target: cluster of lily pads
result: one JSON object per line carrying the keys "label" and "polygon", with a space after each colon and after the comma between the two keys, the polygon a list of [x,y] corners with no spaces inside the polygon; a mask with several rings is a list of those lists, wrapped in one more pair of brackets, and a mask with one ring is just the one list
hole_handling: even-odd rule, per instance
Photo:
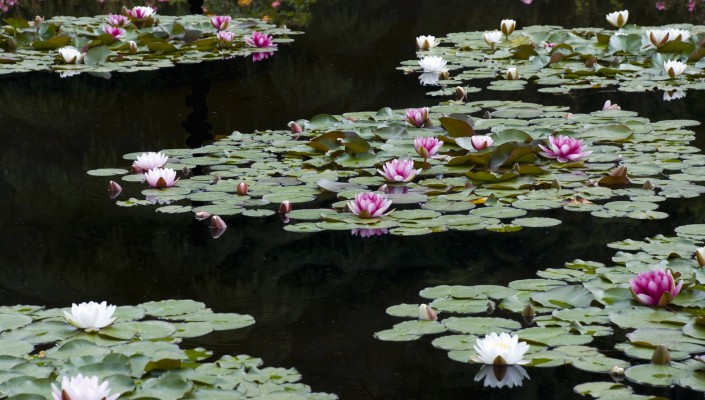
{"label": "cluster of lily pads", "polygon": [[218,16],[208,17],[200,15],[178,16],[158,16],[151,7],[138,6],[128,9],[123,7],[121,13],[94,17],[54,17],[46,20],[40,17],[31,22],[21,18],[7,18],[0,34],[0,49],[4,50],[0,55],[0,73],[8,73],[41,70],[52,70],[67,76],[82,72],[105,73],[113,71],[128,72],[155,69],[172,66],[177,63],[191,63],[252,55],[254,61],[259,61],[272,55],[278,43],[286,43],[292,41],[288,36],[296,33],[284,27],[277,27],[257,19],[233,19],[229,16]]}
{"label": "cluster of lily pads", "polygon": [[[405,61],[400,68],[406,72],[421,71],[420,82],[427,85],[442,85],[452,87],[429,93],[435,95],[453,94],[455,86],[490,79],[489,90],[522,90],[528,82],[540,86],[539,92],[564,93],[579,89],[614,87],[621,91],[640,92],[651,90],[663,90],[665,100],[684,97],[687,89],[704,89],[705,53],[701,45],[705,26],[681,25],[646,27],[626,24],[629,16],[628,10],[607,14],[607,21],[617,29],[585,28],[566,29],[558,26],[532,26],[515,31],[515,20],[502,20],[498,31],[453,33],[439,39],[432,36],[417,37],[420,60]],[[466,87],[464,92],[479,91],[480,87]]]}
{"label": "cluster of lily pads", "polygon": [[302,376],[294,369],[262,367],[262,360],[245,355],[232,356],[226,355],[214,361],[207,361],[214,353],[202,348],[183,349],[178,345],[183,339],[201,336],[214,331],[237,329],[251,325],[255,322],[251,316],[233,313],[215,313],[202,303],[189,300],[164,300],[137,305],[116,307],[92,302],[73,305],[72,310],[48,309],[37,306],[22,306],[0,307],[0,396],[32,400],[82,398],[130,399],[135,398],[182,399],[217,399],[254,398],[280,395],[295,399],[335,399],[334,395],[311,393],[309,387],[298,382]]}
{"label": "cluster of lily pads", "polygon": [[[440,286],[426,288],[419,293],[430,304],[401,304],[387,308],[389,315],[416,319],[396,324],[392,329],[376,332],[375,337],[381,340],[396,341],[414,340],[426,335],[442,335],[433,340],[433,346],[446,351],[451,359],[465,363],[478,362],[498,366],[526,363],[530,367],[551,367],[568,364],[585,371],[610,374],[619,382],[625,378],[634,382],[657,386],[677,385],[699,391],[705,391],[705,361],[698,355],[705,353],[705,316],[703,306],[705,298],[704,254],[705,224],[680,226],[675,237],[656,236],[642,241],[628,240],[608,244],[617,251],[609,265],[590,261],[576,260],[561,267],[539,270],[537,278],[512,281],[508,285]],[[597,397],[644,398],[633,394],[628,386],[614,383],[592,383],[576,386],[577,392]],[[505,380],[501,377],[484,381],[497,386],[520,386],[526,371],[514,366],[512,374]],[[611,349],[594,343],[595,338],[609,336],[616,341]],[[479,373],[485,378],[489,372],[485,369]],[[523,341],[529,348],[519,348]]]}
{"label": "cluster of lily pads", "polygon": [[[124,182],[149,182],[139,190],[146,199],[117,200],[120,206],[161,204],[156,210],[169,213],[191,212],[204,217],[237,215],[264,217],[274,215],[283,201],[289,203],[281,217],[288,223],[284,230],[304,232],[343,230],[412,235],[443,231],[488,229],[502,232],[560,224],[558,219],[525,214],[560,208],[606,218],[658,219],[667,217],[657,205],[668,198],[695,197],[705,190],[700,184],[705,156],[689,144],[695,134],[685,128],[699,124],[696,120],[653,121],[609,104],[604,109],[588,114],[570,113],[567,107],[507,101],[485,101],[436,106],[422,112],[384,108],[376,112],[349,113],[341,116],[321,115],[291,123],[292,131],[268,131],[243,134],[238,132],[203,148],[164,150],[161,166],[170,174],[161,181],[143,170],[131,175],[125,168],[93,169],[89,174],[101,176],[120,176]],[[124,157],[129,160],[147,156],[135,152]],[[331,204],[320,204],[332,195],[337,199]],[[367,193],[363,203],[355,198]],[[195,168],[202,174],[192,175]]]}

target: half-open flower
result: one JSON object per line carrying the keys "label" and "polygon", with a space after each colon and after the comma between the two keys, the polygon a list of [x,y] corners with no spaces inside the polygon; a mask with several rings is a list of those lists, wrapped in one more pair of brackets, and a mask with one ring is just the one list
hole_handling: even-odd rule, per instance
{"label": "half-open flower", "polygon": [[216,36],[218,40],[222,43],[230,43],[234,41],[235,35],[233,32],[221,30],[217,32]]}
{"label": "half-open flower", "polygon": [[615,104],[611,103],[611,100],[606,100],[604,104],[602,109],[603,111],[608,110],[621,110],[621,108],[618,104],[614,103]]}
{"label": "half-open flower", "polygon": [[382,170],[377,170],[388,182],[409,182],[413,180],[417,174],[423,170],[421,169],[415,170],[413,160],[401,159],[395,159],[385,163]]}
{"label": "half-open flower", "polygon": [[150,170],[144,174],[145,178],[150,186],[154,188],[162,189],[174,186],[178,180],[176,177],[176,171],[170,168],[155,168]]}
{"label": "half-open flower", "polygon": [[483,33],[483,39],[488,46],[490,46],[490,48],[494,48],[495,44],[499,42],[500,41],[502,36],[502,32],[498,31],[492,31],[488,32]]}
{"label": "half-open flower", "polygon": [[425,304],[421,304],[418,308],[418,316],[419,320],[425,320],[434,321],[438,318],[436,313],[429,305]]}
{"label": "half-open flower", "polygon": [[424,126],[428,120],[429,107],[423,107],[421,108],[416,108],[406,109],[405,114],[405,121],[411,125],[420,128]]}
{"label": "half-open flower", "polygon": [[427,56],[417,62],[423,68],[424,72],[434,72],[439,73],[445,71],[445,67],[448,62],[439,56]]}
{"label": "half-open flower", "polygon": [[505,37],[508,37],[515,30],[516,22],[515,20],[509,19],[505,19],[501,21],[500,25],[500,29],[502,33]]}
{"label": "half-open flower", "polygon": [[376,218],[382,216],[387,209],[391,206],[392,201],[388,199],[384,195],[372,192],[364,192],[356,195],[354,199],[347,202],[347,206],[351,212],[361,218]]}
{"label": "half-open flower", "polygon": [[70,46],[66,46],[58,49],[59,54],[62,60],[66,64],[79,64],[81,61],[83,55],[79,50],[74,47]]}
{"label": "half-open flower", "polygon": [[212,16],[210,19],[212,26],[216,29],[220,31],[227,29],[232,19],[230,16]]}
{"label": "half-open flower", "polygon": [[505,79],[510,80],[517,80],[519,79],[519,75],[518,71],[516,67],[509,67],[506,72],[505,75]]}
{"label": "half-open flower", "polygon": [[641,304],[651,306],[664,306],[670,303],[680,292],[683,282],[681,281],[676,284],[670,269],[664,270],[660,268],[638,274],[636,278],[630,279],[630,290],[635,299]]}
{"label": "half-open flower", "polygon": [[87,303],[72,304],[71,312],[64,311],[64,319],[70,324],[80,329],[83,329],[87,332],[94,332],[111,324],[118,318],[113,316],[117,306],[111,305],[109,307],[105,301],[99,303],[91,301]]}
{"label": "half-open flower", "polygon": [[439,150],[442,146],[443,142],[434,137],[417,137],[414,141],[414,145],[417,153],[425,159],[435,156]]}
{"label": "half-open flower", "polygon": [[473,135],[471,138],[471,143],[474,149],[479,151],[485,149],[493,145],[493,140],[490,136],[482,135]]}
{"label": "half-open flower", "polygon": [[110,34],[115,39],[121,39],[125,37],[126,33],[125,29],[107,24],[105,25],[104,25],[102,29],[104,33]]}
{"label": "half-open flower", "polygon": [[687,66],[688,65],[680,61],[671,60],[664,62],[664,70],[670,78],[674,78],[680,75],[685,72]]}
{"label": "half-open flower", "polygon": [[141,155],[133,162],[132,167],[132,171],[135,173],[141,173],[146,172],[152,169],[165,167],[163,166],[168,162],[168,157],[164,154],[160,152],[157,153],[153,152],[148,152]]}
{"label": "half-open flower", "polygon": [[577,139],[562,135],[557,137],[552,135],[549,138],[549,146],[548,148],[542,145],[538,146],[543,150],[540,154],[547,158],[557,159],[560,163],[578,161],[593,153],[590,151],[586,151],[586,146],[584,146],[582,140]]}
{"label": "half-open flower", "polygon": [[142,21],[154,15],[155,11],[152,7],[144,6],[136,6],[127,11],[128,16],[134,20]]}
{"label": "half-open flower", "polygon": [[262,48],[267,47],[277,47],[277,45],[273,43],[273,39],[272,36],[257,31],[253,31],[250,38],[246,36],[245,41],[249,46],[254,47]]}
{"label": "half-open flower", "polygon": [[57,387],[54,383],[51,384],[53,400],[116,400],[121,394],[110,395],[109,383],[107,380],[101,383],[97,376],[85,377],[79,373],[78,375],[71,377],[64,376],[62,379],[61,387]]}
{"label": "half-open flower", "polygon": [[126,26],[130,22],[128,18],[126,16],[118,14],[110,14],[107,18],[107,23],[112,26],[117,27],[122,27]]}
{"label": "half-open flower", "polygon": [[439,43],[438,39],[436,39],[436,37],[431,35],[425,36],[421,36],[417,37],[416,40],[417,48],[423,50],[428,50],[432,48],[437,46]]}
{"label": "half-open flower", "polygon": [[474,347],[477,354],[471,358],[475,361],[490,365],[507,365],[526,364],[529,360],[523,360],[523,356],[529,350],[529,345],[525,342],[518,342],[518,336],[503,332],[499,334],[493,332],[486,335],[484,339],[478,338]]}
{"label": "half-open flower", "polygon": [[624,26],[628,20],[629,14],[628,10],[621,11],[617,11],[610,13],[606,15],[606,20],[612,25],[618,28],[620,28]]}
{"label": "half-open flower", "polygon": [[516,365],[501,366],[487,365],[483,365],[474,379],[477,382],[484,379],[483,384],[485,387],[498,388],[506,387],[510,388],[515,387],[521,387],[523,379],[530,379],[528,374],[523,367]]}

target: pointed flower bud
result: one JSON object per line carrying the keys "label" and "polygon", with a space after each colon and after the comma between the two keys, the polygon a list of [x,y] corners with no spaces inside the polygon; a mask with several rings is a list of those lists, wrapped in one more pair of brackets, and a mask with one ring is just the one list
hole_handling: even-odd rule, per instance
{"label": "pointed flower bud", "polygon": [[429,305],[425,304],[421,304],[418,309],[419,313],[419,320],[428,320],[433,321],[437,320],[437,315],[435,312]]}
{"label": "pointed flower bud", "polygon": [[247,183],[243,182],[240,182],[237,186],[236,190],[237,194],[242,195],[246,195],[248,192],[248,187]]}
{"label": "pointed flower bud", "polygon": [[507,37],[512,34],[512,33],[515,29],[516,23],[516,21],[511,19],[506,19],[501,21],[500,28],[501,31],[504,36]]}
{"label": "pointed flower bud", "polygon": [[202,212],[198,212],[195,214],[195,218],[199,221],[202,221],[211,217],[211,214],[207,212],[201,211]]}
{"label": "pointed flower bud", "polygon": [[652,356],[652,363],[658,365],[665,365],[670,364],[671,358],[669,350],[663,345],[658,345],[655,350]]}
{"label": "pointed flower bud", "polygon": [[505,78],[508,80],[517,80],[519,79],[519,75],[518,71],[516,67],[509,67],[506,72],[505,74]]}
{"label": "pointed flower bud", "polygon": [[627,22],[629,16],[629,12],[627,9],[622,11],[617,11],[610,13],[606,15],[606,19],[609,23],[615,27],[620,28],[624,26]]}
{"label": "pointed flower bud", "polygon": [[696,248],[695,254],[696,262],[697,260],[699,266],[701,267],[705,266],[705,247],[701,247],[697,249]]}
{"label": "pointed flower bud", "polygon": [[114,193],[118,193],[122,191],[123,190],[121,186],[116,182],[111,180],[109,183],[108,191]]}
{"label": "pointed flower bud", "polygon": [[455,89],[455,93],[457,98],[459,101],[464,100],[467,96],[466,92],[462,87],[458,86]]}
{"label": "pointed flower bud", "polygon": [[284,200],[281,204],[279,208],[279,212],[283,214],[284,214],[288,213],[292,211],[292,205],[290,201],[288,200]]}
{"label": "pointed flower bud", "polygon": [[222,218],[217,215],[213,215],[211,218],[211,223],[210,227],[213,229],[223,229],[227,228],[227,224],[224,222]]}
{"label": "pointed flower bud", "polygon": [[130,53],[134,54],[136,53],[138,48],[137,47],[137,43],[134,41],[130,41],[128,42],[129,46]]}
{"label": "pointed flower bud", "polygon": [[293,121],[292,121],[288,123],[288,125],[292,133],[302,133],[303,131],[301,127],[297,122]]}

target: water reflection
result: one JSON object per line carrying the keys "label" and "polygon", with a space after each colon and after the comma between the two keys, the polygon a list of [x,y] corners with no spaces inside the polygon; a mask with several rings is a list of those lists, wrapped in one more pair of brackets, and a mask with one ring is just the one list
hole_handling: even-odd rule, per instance
{"label": "water reflection", "polygon": [[385,235],[388,234],[388,229],[383,228],[377,229],[368,229],[359,228],[355,229],[352,229],[350,233],[354,236],[359,236],[364,238],[368,237]]}
{"label": "water reflection", "polygon": [[192,111],[181,125],[190,136],[186,139],[186,144],[192,148],[196,148],[213,139],[213,135],[210,132],[214,125],[208,122],[209,112],[207,98],[211,88],[211,80],[205,77],[203,66],[199,64],[192,70],[192,75],[191,94],[186,97],[186,106],[192,107]]}
{"label": "water reflection", "polygon": [[686,97],[686,91],[682,89],[675,89],[677,90],[668,91],[664,91],[663,96],[663,100],[665,101],[669,101],[681,99]]}
{"label": "water reflection", "polygon": [[525,369],[517,365],[500,366],[492,365],[483,365],[474,379],[477,383],[478,382],[484,379],[483,384],[485,387],[498,388],[506,387],[510,388],[517,387],[521,387],[523,379],[530,379],[528,374]]}
{"label": "water reflection", "polygon": [[439,80],[441,72],[424,72],[418,78],[421,84],[425,86],[433,86],[440,85]]}

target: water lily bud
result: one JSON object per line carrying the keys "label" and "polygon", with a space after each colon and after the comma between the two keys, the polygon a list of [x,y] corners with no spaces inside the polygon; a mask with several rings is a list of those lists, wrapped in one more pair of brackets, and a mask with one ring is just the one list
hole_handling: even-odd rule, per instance
{"label": "water lily bud", "polygon": [[37,15],[34,20],[34,25],[35,27],[40,25],[44,20],[43,18]]}
{"label": "water lily bud", "polygon": [[647,190],[653,190],[656,188],[655,185],[648,180],[646,181],[645,181],[642,187],[642,189]]}
{"label": "water lily bud", "polygon": [[455,89],[455,93],[459,101],[460,101],[464,100],[467,96],[466,92],[465,91],[462,87],[458,86]]}
{"label": "water lily bud", "polygon": [[598,186],[598,182],[594,180],[590,179],[589,179],[584,183],[589,187],[596,187]]}
{"label": "water lily bud", "polygon": [[487,312],[488,314],[492,314],[495,310],[495,304],[493,302],[489,301],[487,304]]}
{"label": "water lily bud", "polygon": [[292,133],[302,133],[303,131],[301,127],[297,122],[293,121],[292,121],[288,123],[288,125]]}
{"label": "water lily bud", "polygon": [[188,175],[192,172],[191,171],[188,167],[184,167],[182,170],[182,174],[184,175]]}
{"label": "water lily bud", "polygon": [[515,80],[519,79],[519,75],[516,67],[509,67],[506,72],[505,77],[508,80]]}
{"label": "water lily bud", "polygon": [[492,118],[492,114],[488,111],[484,111],[486,112],[483,115],[483,119],[490,119]]}
{"label": "water lily bud", "polygon": [[382,184],[378,189],[379,192],[388,193],[389,193],[389,188],[387,184]]}
{"label": "water lily bud", "polygon": [[202,221],[209,218],[211,215],[211,214],[207,212],[201,211],[202,212],[197,212],[195,215],[196,220],[201,221]]}
{"label": "water lily bud", "polygon": [[290,201],[286,200],[284,200],[281,204],[279,208],[279,212],[283,214],[284,214],[288,213],[292,211],[292,205]]}
{"label": "water lily bud", "polygon": [[516,24],[516,20],[506,19],[501,21],[500,27],[502,34],[506,37],[508,37],[514,31]]}
{"label": "water lily bud", "polygon": [[597,59],[593,57],[592,57],[590,58],[589,58],[585,61],[584,66],[588,68],[592,68],[597,63]]}
{"label": "water lily bud", "polygon": [[227,226],[223,219],[217,215],[213,215],[211,218],[211,228],[214,229],[223,229],[227,228]]}
{"label": "water lily bud", "polygon": [[120,192],[123,190],[121,186],[117,183],[111,180],[109,183],[109,185],[108,190],[111,192]]}
{"label": "water lily bud", "polygon": [[664,345],[658,345],[655,350],[652,356],[652,363],[658,365],[665,365],[670,364],[671,360],[670,352],[668,350]]}
{"label": "water lily bud", "polygon": [[611,177],[612,176],[619,177],[626,177],[627,175],[627,167],[623,165],[610,172]]}
{"label": "water lily bud", "polygon": [[448,80],[450,76],[448,71],[446,70],[444,70],[440,72],[438,76],[440,80]]}
{"label": "water lily bud", "polygon": [[419,313],[419,317],[418,315],[419,320],[426,320],[433,321],[437,320],[437,315],[433,309],[429,306],[426,304],[421,304],[418,309]]}
{"label": "water lily bud", "polygon": [[211,184],[216,184],[221,180],[220,176],[216,176],[218,175],[214,176],[213,177],[211,181]]}
{"label": "water lily bud", "polygon": [[561,185],[559,181],[556,179],[554,179],[551,183],[551,188],[554,189],[561,189]]}
{"label": "water lily bud", "polygon": [[705,266],[705,247],[701,247],[695,250],[695,257],[697,261],[699,266],[701,267]]}
{"label": "water lily bud", "polygon": [[606,20],[612,25],[618,28],[623,27],[626,23],[628,19],[629,15],[629,10],[624,10],[622,11],[617,11],[610,13],[606,15]]}
{"label": "water lily bud", "polygon": [[134,41],[129,41],[129,47],[130,53],[135,54],[137,51],[137,43]]}
{"label": "water lily bud", "polygon": [[535,309],[533,305],[529,303],[525,307],[522,312],[522,315],[524,319],[527,324],[531,324],[533,321],[536,315],[536,313]]}
{"label": "water lily bud", "polygon": [[246,195],[248,192],[248,187],[247,183],[243,182],[240,182],[237,186],[236,190],[237,194],[242,195]]}
{"label": "water lily bud", "polygon": [[126,6],[122,6],[121,11],[120,9],[120,14],[125,16],[129,16],[129,11],[127,7]]}
{"label": "water lily bud", "polygon": [[616,365],[612,367],[609,372],[612,375],[624,375],[625,370],[623,368]]}

